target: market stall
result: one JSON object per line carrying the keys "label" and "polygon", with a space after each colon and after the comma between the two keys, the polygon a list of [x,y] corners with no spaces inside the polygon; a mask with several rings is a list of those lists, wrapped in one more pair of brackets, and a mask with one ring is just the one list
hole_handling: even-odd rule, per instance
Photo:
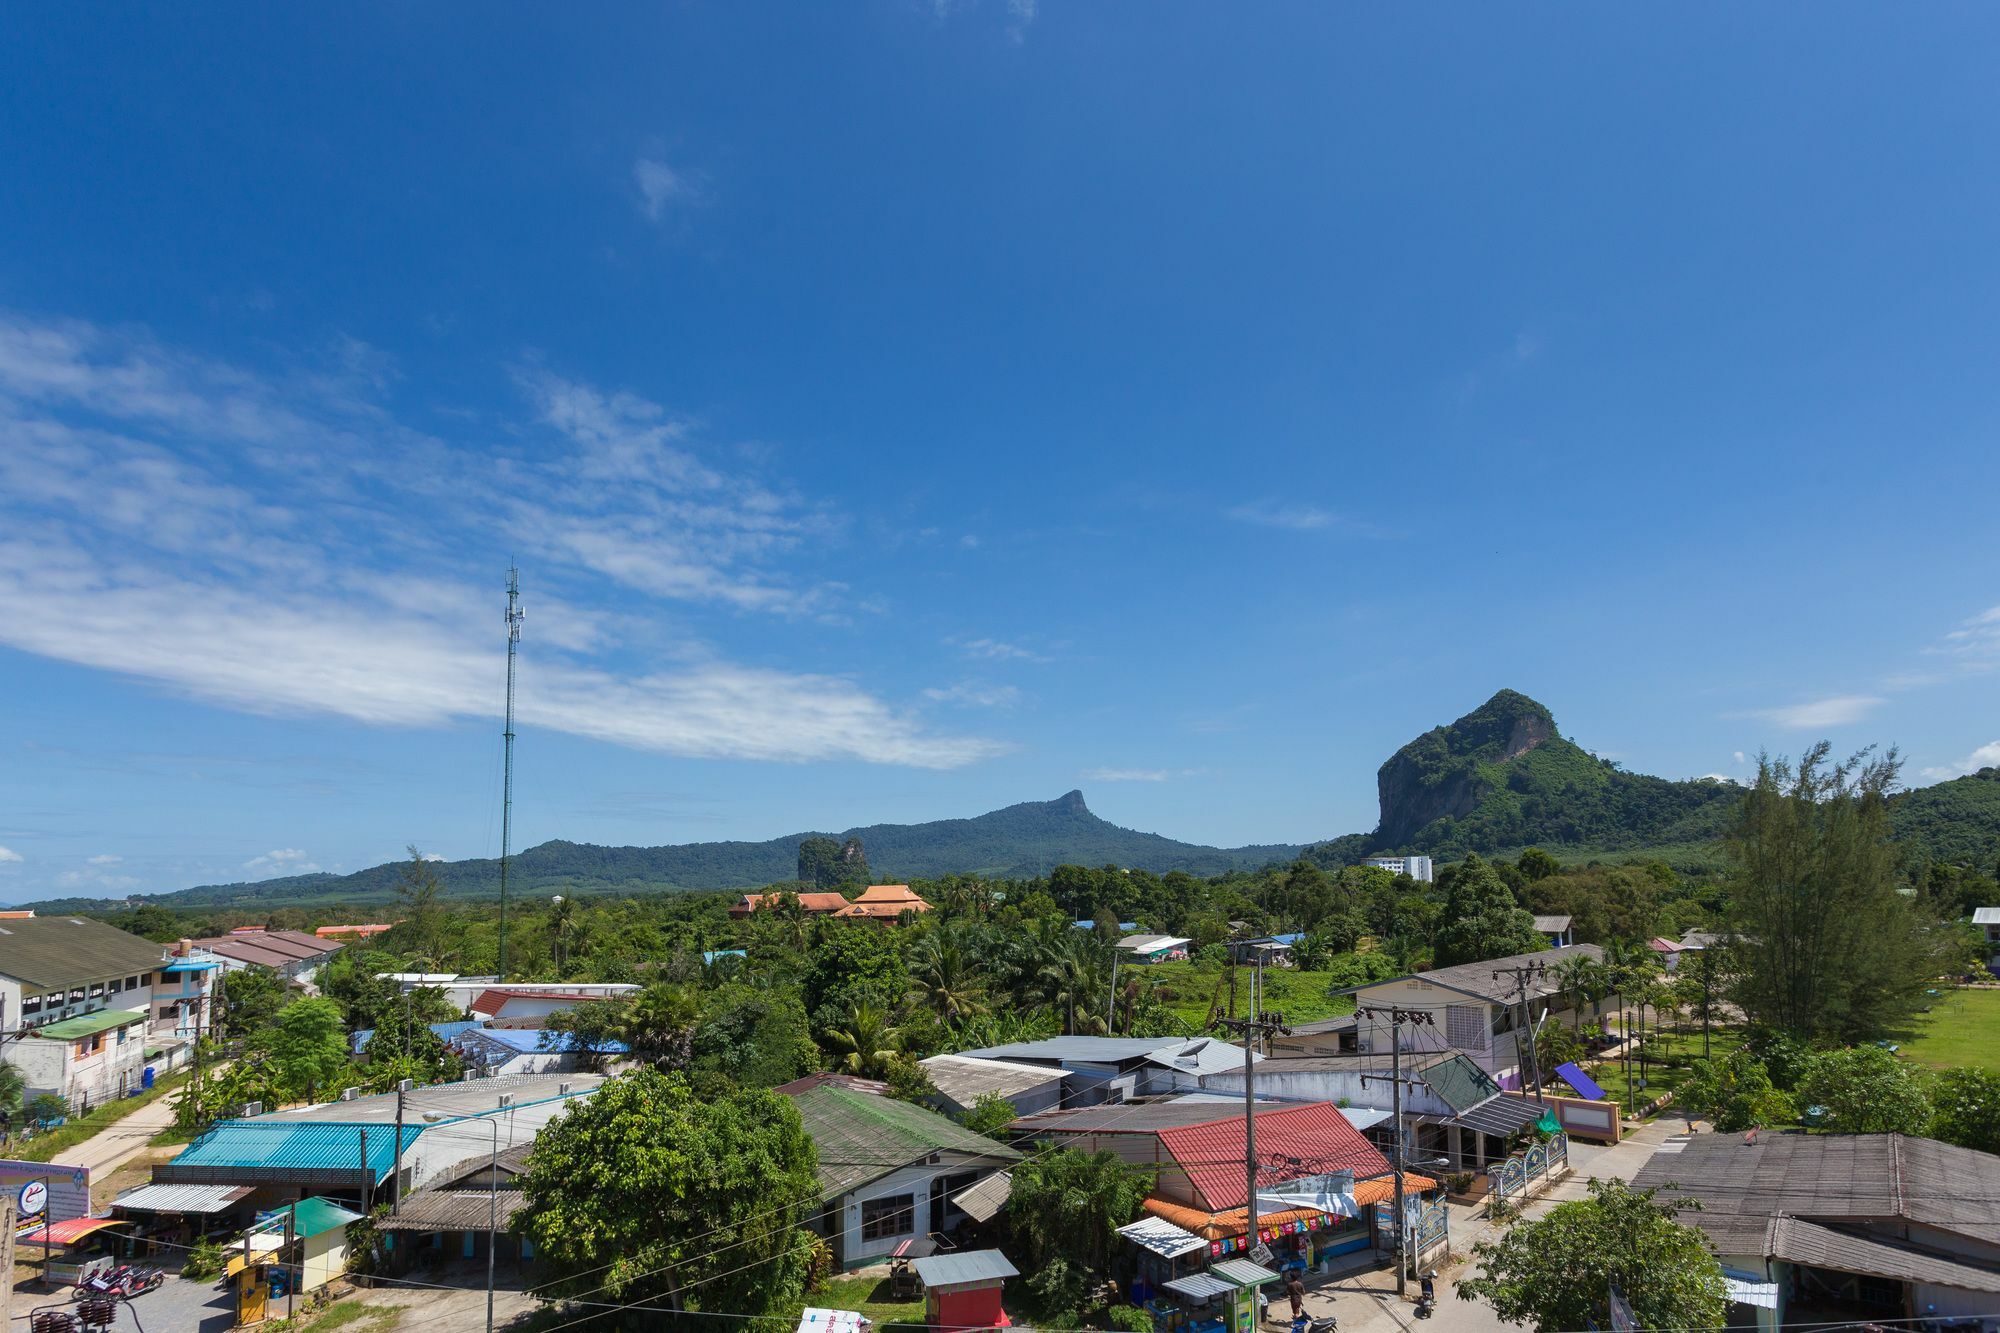
{"label": "market stall", "polygon": [[78,1217],[31,1228],[16,1236],[16,1245],[38,1247],[40,1256],[23,1255],[20,1261],[37,1266],[51,1287],[77,1284],[94,1273],[115,1267],[124,1255],[124,1229],[130,1225],[128,1220],[108,1217]]}

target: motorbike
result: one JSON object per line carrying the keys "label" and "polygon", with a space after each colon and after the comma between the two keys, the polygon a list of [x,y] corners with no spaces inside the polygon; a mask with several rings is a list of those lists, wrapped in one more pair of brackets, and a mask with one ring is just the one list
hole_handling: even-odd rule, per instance
{"label": "motorbike", "polygon": [[1416,1317],[1422,1319],[1429,1319],[1436,1310],[1436,1298],[1434,1280],[1434,1275],[1425,1275],[1420,1282],[1420,1295],[1414,1309]]}
{"label": "motorbike", "polygon": [[1330,1315],[1316,1318],[1302,1315],[1291,1321],[1290,1327],[1291,1333],[1337,1333],[1337,1319]]}

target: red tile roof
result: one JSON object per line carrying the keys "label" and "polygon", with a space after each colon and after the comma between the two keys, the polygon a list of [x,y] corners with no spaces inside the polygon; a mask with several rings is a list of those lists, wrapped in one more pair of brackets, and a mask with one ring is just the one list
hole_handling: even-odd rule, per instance
{"label": "red tile roof", "polygon": [[[1260,1186],[1337,1170],[1352,1170],[1359,1181],[1390,1173],[1388,1160],[1330,1103],[1317,1103],[1256,1115],[1256,1141]],[[1246,1205],[1244,1122],[1241,1114],[1207,1123],[1158,1131],[1160,1143],[1187,1175],[1204,1207],[1215,1212]]]}
{"label": "red tile roof", "polygon": [[491,987],[482,991],[467,1008],[474,1014],[498,1014],[508,999],[560,1000],[567,1004],[597,1002],[610,998],[603,995],[567,993],[496,987]]}
{"label": "red tile roof", "polygon": [[836,915],[845,918],[862,917],[880,919],[892,919],[906,912],[923,912],[931,910],[931,905],[913,892],[908,885],[871,885],[854,901],[845,905]]}
{"label": "red tile roof", "polygon": [[[808,891],[796,895],[802,909],[809,914],[826,913],[837,913],[848,906],[848,901],[842,893],[830,891]],[[746,916],[763,909],[775,906],[783,895],[779,893],[745,894],[740,901],[729,909],[732,916]]]}

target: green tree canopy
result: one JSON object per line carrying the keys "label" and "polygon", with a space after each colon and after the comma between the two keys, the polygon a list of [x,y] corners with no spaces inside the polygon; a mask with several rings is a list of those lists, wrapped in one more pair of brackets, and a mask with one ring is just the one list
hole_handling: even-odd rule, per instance
{"label": "green tree canopy", "polygon": [[1851,1042],[1876,1038],[1916,1012],[1939,963],[1934,942],[1900,892],[1886,801],[1900,774],[1895,752],[1877,758],[1864,753],[1842,764],[1827,764],[1828,746],[1823,742],[1805,753],[1796,766],[1764,756],[1727,844],[1734,869],[1730,909],[1735,998],[1753,1021],[1796,1033],[1805,1040]]}
{"label": "green tree canopy", "polygon": [[2000,1072],[1976,1067],[1961,1067],[1944,1071],[1937,1077],[1933,1091],[1934,1117],[1930,1136],[1961,1147],[2000,1155]]}
{"label": "green tree canopy", "polygon": [[538,1134],[522,1185],[524,1208],[516,1227],[531,1240],[557,1295],[596,1292],[592,1299],[639,1303],[670,1311],[710,1310],[749,1315],[794,1313],[806,1283],[811,1237],[803,1227],[819,1205],[814,1148],[789,1100],[764,1090],[698,1097],[684,1078],[647,1068],[609,1080],[589,1100],[574,1104]]}
{"label": "green tree canopy", "polygon": [[1842,1133],[1900,1133],[1923,1136],[1931,1125],[1932,1109],[1922,1072],[1879,1047],[1865,1046],[1819,1053],[1810,1060],[1796,1090],[1796,1099],[1809,1124]]}
{"label": "green tree canopy", "polygon": [[347,1036],[339,1006],[329,998],[320,997],[295,1001],[279,1014],[269,1042],[269,1059],[282,1089],[292,1096],[314,1099],[349,1069],[350,1059]]}
{"label": "green tree canopy", "polygon": [[1609,1293],[1614,1284],[1629,1302],[1640,1328],[1675,1329],[1721,1328],[1726,1304],[1722,1267],[1699,1230],[1675,1221],[1675,1207],[1654,1202],[1655,1190],[1635,1191],[1623,1182],[1590,1180],[1588,1198],[1558,1205],[1542,1218],[1517,1224],[1496,1241],[1481,1242],[1473,1249],[1480,1266],[1478,1275],[1460,1280],[1456,1289],[1461,1298],[1485,1298],[1504,1322],[1529,1325],[1544,1333],[1610,1326]]}
{"label": "green tree canopy", "polygon": [[1107,1150],[1090,1153],[1065,1149],[1032,1155],[1015,1168],[1006,1214],[1017,1246],[1015,1257],[1046,1304],[1058,1308],[1072,1308],[1092,1277],[1106,1270],[1110,1239],[1116,1228],[1135,1220],[1153,1183],[1152,1172],[1130,1165]]}
{"label": "green tree canopy", "polygon": [[1473,853],[1455,869],[1442,914],[1443,925],[1435,933],[1436,965],[1447,966],[1530,952],[1547,947],[1547,940],[1533,929],[1533,915],[1520,907],[1508,886],[1484,859]]}
{"label": "green tree canopy", "polygon": [[1684,1107],[1710,1119],[1718,1130],[1727,1132],[1789,1123],[1796,1119],[1796,1106],[1773,1083],[1764,1063],[1749,1049],[1741,1048],[1722,1056],[1696,1060],[1689,1075],[1677,1092],[1677,1099]]}
{"label": "green tree canopy", "polygon": [[294,997],[287,982],[271,971],[261,968],[246,968],[224,977],[221,984],[223,1003],[220,1007],[222,1036],[231,1037],[249,1036],[269,1031],[281,1011]]}

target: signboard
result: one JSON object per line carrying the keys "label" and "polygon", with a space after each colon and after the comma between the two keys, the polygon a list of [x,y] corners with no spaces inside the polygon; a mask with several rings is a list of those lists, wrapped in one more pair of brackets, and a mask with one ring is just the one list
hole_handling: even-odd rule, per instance
{"label": "signboard", "polygon": [[22,1185],[18,1194],[17,1207],[17,1214],[23,1218],[38,1216],[43,1210],[48,1200],[48,1190],[42,1181],[34,1180]]}
{"label": "signboard", "polygon": [[[45,1214],[45,1221],[56,1222],[90,1215],[90,1169],[86,1167],[5,1159],[0,1159],[0,1189],[16,1199],[20,1214],[24,1219],[33,1214]],[[30,1209],[30,1185],[35,1195],[43,1196],[37,1207]]]}

